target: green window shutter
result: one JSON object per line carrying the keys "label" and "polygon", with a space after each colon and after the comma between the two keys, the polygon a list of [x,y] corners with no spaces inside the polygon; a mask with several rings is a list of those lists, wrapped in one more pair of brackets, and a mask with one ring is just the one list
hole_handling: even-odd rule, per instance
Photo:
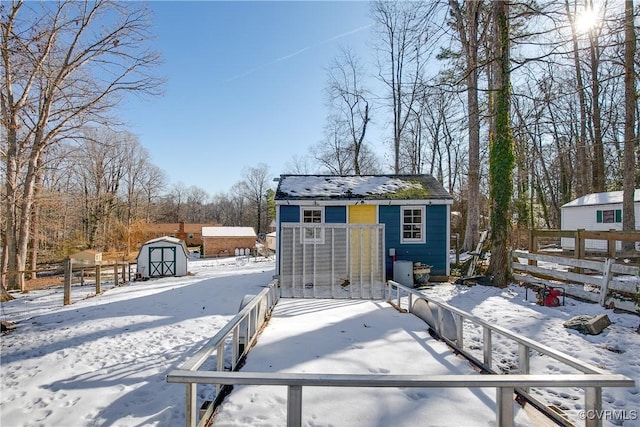
{"label": "green window shutter", "polygon": [[603,215],[601,210],[597,210],[597,223],[602,223],[603,221]]}
{"label": "green window shutter", "polygon": [[617,223],[621,223],[622,221],[622,211],[621,209],[617,209],[615,212],[615,222]]}

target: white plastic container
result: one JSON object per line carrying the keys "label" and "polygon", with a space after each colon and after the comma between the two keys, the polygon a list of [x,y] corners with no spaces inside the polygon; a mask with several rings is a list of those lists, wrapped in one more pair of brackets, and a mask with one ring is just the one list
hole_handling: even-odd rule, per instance
{"label": "white plastic container", "polygon": [[393,280],[396,282],[409,287],[414,287],[413,266],[413,261],[400,261],[394,261],[393,266]]}

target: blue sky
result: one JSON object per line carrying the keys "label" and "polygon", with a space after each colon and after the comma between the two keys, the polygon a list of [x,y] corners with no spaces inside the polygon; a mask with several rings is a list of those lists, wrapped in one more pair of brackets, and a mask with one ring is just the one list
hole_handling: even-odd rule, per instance
{"label": "blue sky", "polygon": [[325,89],[327,78],[326,68],[342,46],[350,46],[365,60],[372,63],[371,36],[372,26],[367,2],[290,1],[276,2],[220,2],[216,1],[182,2],[150,2],[154,16],[155,48],[163,54],[164,62],[158,73],[168,80],[164,96],[158,98],[130,101],[122,112],[130,130],[151,153],[151,161],[166,172],[171,184],[181,183],[200,187],[212,195],[229,190],[233,184],[243,179],[245,169],[265,162],[274,176],[284,173],[294,155],[302,156],[322,138],[327,113]]}

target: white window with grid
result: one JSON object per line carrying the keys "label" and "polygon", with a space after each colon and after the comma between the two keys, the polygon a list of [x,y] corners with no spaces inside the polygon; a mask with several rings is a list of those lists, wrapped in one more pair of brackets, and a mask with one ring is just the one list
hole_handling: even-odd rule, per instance
{"label": "white window with grid", "polygon": [[[324,209],[319,207],[301,207],[301,218],[304,225],[304,230],[301,236],[302,240],[302,243],[322,243],[324,234],[321,226],[324,222]],[[312,226],[316,224],[319,226]]]}
{"label": "white window with grid", "polygon": [[406,207],[402,207],[401,226],[401,243],[425,243],[425,206],[408,206]]}

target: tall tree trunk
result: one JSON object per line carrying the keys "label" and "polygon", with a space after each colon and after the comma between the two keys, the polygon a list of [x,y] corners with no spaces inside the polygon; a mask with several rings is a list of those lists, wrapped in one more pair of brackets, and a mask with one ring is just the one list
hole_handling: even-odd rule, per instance
{"label": "tall tree trunk", "polygon": [[469,160],[467,190],[467,205],[466,224],[463,248],[467,250],[472,250],[479,240],[480,208],[480,118],[478,95],[478,15],[481,2],[477,1],[466,1],[466,16],[463,16],[460,8],[456,0],[450,0],[450,5],[456,20],[456,25],[465,54],[466,64],[466,78],[468,113],[468,152]]}
{"label": "tall tree trunk", "polygon": [[582,196],[588,193],[588,186],[587,151],[586,100],[583,79],[580,64],[580,56],[579,45],[575,27],[575,14],[572,14],[570,9],[569,0],[565,0],[565,7],[567,16],[571,24],[571,30],[573,49],[574,64],[576,76],[576,88],[579,100],[580,116],[580,131],[576,145],[576,192],[578,197]]}
{"label": "tall tree trunk", "polygon": [[592,28],[589,33],[590,51],[591,84],[592,92],[592,109],[593,135],[592,190],[594,192],[605,192],[605,166],[600,102],[600,88],[599,75],[600,51],[597,30]]}
{"label": "tall tree trunk", "polygon": [[508,253],[510,229],[510,207],[512,196],[514,155],[512,133],[510,127],[510,77],[509,24],[508,20],[509,6],[508,0],[494,0],[492,6],[495,42],[493,55],[494,59],[494,77],[491,93],[494,107],[493,118],[495,125],[495,132],[490,139],[489,181],[490,185],[491,211],[490,219],[491,223],[491,255],[488,273],[492,275],[495,284],[504,288],[509,284]]}
{"label": "tall tree trunk", "polygon": [[8,292],[6,286],[6,274],[7,268],[8,254],[5,229],[0,232],[0,237],[2,237],[2,250],[0,262],[0,302],[4,302],[14,299]]}
{"label": "tall tree trunk", "polygon": [[370,120],[369,115],[369,107],[368,102],[365,101],[365,107],[363,120],[361,132],[356,141],[354,141],[354,171],[355,175],[361,175],[360,160],[360,154],[363,143],[366,133],[367,125]]}
{"label": "tall tree trunk", "polygon": [[39,198],[41,191],[42,180],[41,163],[37,169],[35,189],[34,190],[34,202],[31,214],[31,229],[29,237],[29,242],[28,246],[29,250],[28,263],[30,272],[28,273],[27,277],[31,279],[36,278],[37,260],[39,245],[40,213]]}
{"label": "tall tree trunk", "polygon": [[[634,147],[639,145],[637,139],[634,127],[637,117],[637,96],[635,86],[635,68],[634,61],[636,50],[636,37],[634,25],[634,21],[633,0],[625,0],[625,47],[624,52],[625,74],[624,78],[625,86],[625,127],[624,160],[623,199],[623,230],[635,230],[634,202],[635,184],[637,171]],[[631,250],[633,242],[628,242],[632,245],[625,246],[625,250]]]}

